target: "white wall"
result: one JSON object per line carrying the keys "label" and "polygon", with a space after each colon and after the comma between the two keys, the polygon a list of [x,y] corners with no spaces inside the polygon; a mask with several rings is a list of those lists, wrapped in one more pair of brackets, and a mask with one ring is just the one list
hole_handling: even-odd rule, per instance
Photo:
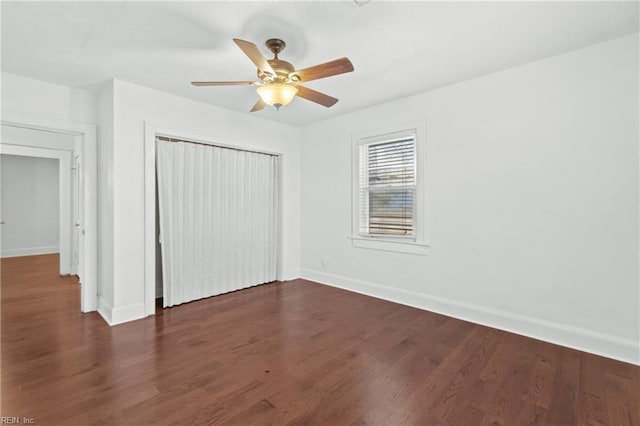
{"label": "white wall", "polygon": [[2,221],[2,257],[22,256],[49,253],[57,253],[59,249],[59,228],[60,220],[59,197],[59,161],[55,159],[20,156],[2,154],[0,167],[2,187],[1,193]]}
{"label": "white wall", "polygon": [[113,299],[114,243],[113,194],[113,146],[114,110],[114,96],[113,81],[108,81],[96,88],[96,110],[98,126],[98,226],[99,233],[98,246],[98,309],[102,312],[111,312],[114,303]]}
{"label": "white wall", "polygon": [[[606,355],[640,363],[639,347],[638,160],[638,34],[633,35],[315,124],[305,129],[302,156],[302,276],[315,280]],[[430,248],[427,257],[355,248],[350,244],[351,133],[427,119],[427,238]]]}
{"label": "white wall", "polygon": [[75,89],[9,73],[1,72],[2,92],[2,111],[16,114],[33,116],[44,118],[92,123],[96,123],[96,109],[94,95],[88,91]]}
{"label": "white wall", "polygon": [[145,247],[144,188],[144,122],[194,135],[198,135],[213,142],[282,154],[283,210],[283,279],[289,279],[299,277],[299,222],[300,214],[299,201],[301,132],[299,128],[201,103],[126,82],[115,80],[114,85],[113,181],[114,247],[113,271],[114,291],[113,308],[110,322],[116,323],[144,316],[145,288],[144,251]]}

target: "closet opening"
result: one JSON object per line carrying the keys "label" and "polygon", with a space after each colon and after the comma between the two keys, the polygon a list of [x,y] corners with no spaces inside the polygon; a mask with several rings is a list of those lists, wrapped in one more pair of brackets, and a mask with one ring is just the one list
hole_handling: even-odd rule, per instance
{"label": "closet opening", "polygon": [[280,211],[280,156],[275,154],[165,136],[156,136],[154,143],[155,158],[154,207],[154,251],[155,267],[154,308],[164,308],[275,281],[279,277],[281,216]]}

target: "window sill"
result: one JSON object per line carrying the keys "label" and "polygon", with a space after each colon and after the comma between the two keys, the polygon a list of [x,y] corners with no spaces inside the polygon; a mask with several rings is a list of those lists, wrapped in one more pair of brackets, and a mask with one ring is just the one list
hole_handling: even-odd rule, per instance
{"label": "window sill", "polygon": [[385,251],[409,254],[426,256],[428,253],[428,245],[419,243],[412,241],[395,240],[391,239],[375,238],[373,237],[369,238],[357,236],[351,236],[347,237],[352,240],[352,246],[356,248],[362,248]]}

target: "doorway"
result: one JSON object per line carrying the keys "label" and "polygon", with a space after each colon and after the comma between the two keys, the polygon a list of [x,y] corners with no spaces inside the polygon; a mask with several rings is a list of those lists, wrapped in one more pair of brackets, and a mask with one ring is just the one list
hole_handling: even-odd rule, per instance
{"label": "doorway", "polygon": [[70,275],[77,269],[72,256],[71,196],[70,163],[71,152],[60,150],[48,150],[23,146],[3,145],[1,157],[2,165],[2,207],[1,211],[2,233],[2,258],[55,253],[59,253],[59,275]]}
{"label": "doorway", "polygon": [[[60,170],[67,175],[60,180],[70,184],[59,186],[68,190],[68,198],[60,201],[67,207],[68,215],[64,225],[61,220],[60,234],[67,236],[67,259],[60,259],[61,272],[66,270],[68,275],[74,272],[78,275],[81,285],[81,312],[96,311],[98,294],[97,271],[97,190],[96,125],[60,120],[54,120],[15,114],[5,113],[2,118],[2,143],[0,143],[0,154],[36,156],[44,157],[52,155],[60,161]],[[51,137],[47,140],[39,140],[26,143],[19,140],[10,138],[11,133],[27,130],[38,131]],[[54,135],[65,135],[73,139],[73,148],[69,150],[62,149],[52,141]],[[77,207],[72,204],[72,191],[77,191]],[[72,187],[72,170],[77,165],[75,175],[77,182]],[[25,150],[30,150],[30,154],[24,154]],[[72,266],[74,256],[77,260]],[[65,151],[65,155],[56,151]],[[76,252],[74,255],[74,243]]]}

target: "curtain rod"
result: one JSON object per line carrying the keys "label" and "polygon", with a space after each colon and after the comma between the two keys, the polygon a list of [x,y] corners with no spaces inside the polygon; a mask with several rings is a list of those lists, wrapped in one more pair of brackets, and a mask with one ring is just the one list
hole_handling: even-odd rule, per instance
{"label": "curtain rod", "polygon": [[181,142],[207,146],[233,150],[240,151],[248,152],[266,155],[274,156],[278,157],[278,154],[271,153],[255,150],[233,147],[211,143],[200,142],[175,138],[164,136],[157,136],[156,138],[163,141],[170,142]]}

